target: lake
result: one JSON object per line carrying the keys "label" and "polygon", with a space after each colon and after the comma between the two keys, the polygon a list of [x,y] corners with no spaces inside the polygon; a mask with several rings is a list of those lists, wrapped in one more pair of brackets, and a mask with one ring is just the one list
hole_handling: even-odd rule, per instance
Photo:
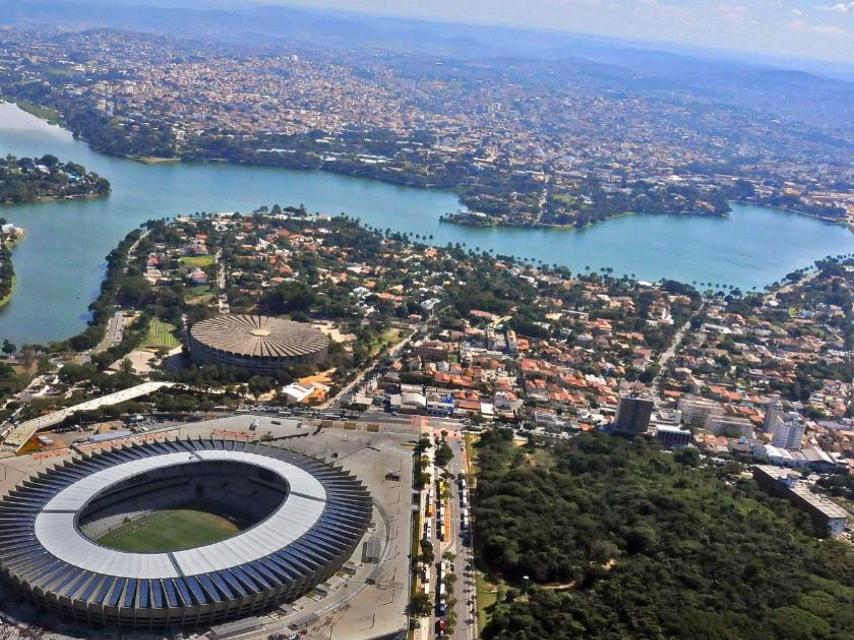
{"label": "lake", "polygon": [[760,207],[736,205],[730,218],[679,217],[663,215],[636,215],[620,217],[583,230],[480,229],[439,223],[439,215],[461,208],[454,193],[402,187],[319,171],[303,171],[213,163],[148,165],[98,154],[59,127],[51,126],[10,104],[0,104],[0,153],[24,157],[52,153],[64,161],[73,160],[111,180],[113,194],[104,199],[0,207],[0,215],[26,230],[27,235],[12,252],[18,285],[10,303],[0,313],[0,339],[7,338],[19,345],[67,338],[85,327],[88,303],[96,296],[105,268],[104,257],[127,232],[149,219],[196,212],[249,211],[261,205],[305,205],[309,210],[332,214],[344,212],[376,227],[433,236],[436,244],[456,243],[568,266],[575,271],[611,267],[617,275],[632,274],[641,279],[671,278],[687,282],[712,282],[759,288],[819,258],[854,251],[854,236],[846,229],[795,214]]}

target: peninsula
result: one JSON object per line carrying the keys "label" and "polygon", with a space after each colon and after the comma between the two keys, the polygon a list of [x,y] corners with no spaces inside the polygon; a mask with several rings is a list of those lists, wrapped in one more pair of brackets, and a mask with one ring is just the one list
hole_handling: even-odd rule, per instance
{"label": "peninsula", "polygon": [[39,158],[17,158],[10,155],[0,159],[0,203],[7,204],[27,203],[48,200],[71,199],[100,197],[108,194],[111,188],[108,180],[78,164],[71,162],[60,162],[56,156],[47,154]]}
{"label": "peninsula", "polygon": [[10,241],[14,236],[4,232],[0,234],[0,308],[4,307],[10,300],[14,289],[15,280],[14,269],[11,258],[11,252],[9,247]]}

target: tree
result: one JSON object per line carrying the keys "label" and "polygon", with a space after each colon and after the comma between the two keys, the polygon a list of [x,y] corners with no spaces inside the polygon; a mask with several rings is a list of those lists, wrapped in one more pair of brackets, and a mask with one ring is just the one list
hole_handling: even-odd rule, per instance
{"label": "tree", "polygon": [[117,298],[120,304],[127,307],[139,308],[152,300],[152,291],[150,283],[142,276],[132,276],[124,279],[119,287],[117,294]]}
{"label": "tree", "polygon": [[409,606],[409,614],[415,617],[426,617],[430,615],[432,611],[432,604],[429,595],[423,592],[419,591],[412,596]]}
{"label": "tree", "polygon": [[420,542],[420,546],[421,552],[419,560],[427,565],[435,561],[434,549],[432,544],[433,543],[426,539],[422,539]]}
{"label": "tree", "polygon": [[248,382],[248,389],[250,393],[256,397],[265,393],[272,391],[274,387],[274,381],[272,378],[261,376],[252,376]]}
{"label": "tree", "polygon": [[304,283],[290,282],[285,282],[270,290],[262,299],[260,305],[265,312],[275,315],[297,312],[304,312],[309,310],[316,300],[316,295],[312,289]]}
{"label": "tree", "polygon": [[435,462],[437,466],[443,467],[447,465],[453,457],[453,452],[447,441],[443,440],[437,448],[435,456]]}
{"label": "tree", "polygon": [[29,371],[33,363],[35,358],[35,354],[34,350],[30,347],[24,347],[22,350],[21,355],[25,370]]}
{"label": "tree", "polygon": [[[532,582],[529,598],[498,599],[483,637],[543,640],[559,637],[592,639],[661,637],[676,640],[747,638],[754,640],[786,640],[790,638],[843,638],[851,627],[850,594],[854,586],[854,550],[833,540],[816,541],[809,518],[786,502],[769,496],[736,471],[697,461],[688,451],[666,456],[652,442],[623,440],[599,434],[584,434],[548,449],[553,464],[533,466],[524,452],[492,431],[483,433],[478,446],[478,491],[472,496],[477,560],[485,569],[515,589]],[[570,590],[559,592],[537,588],[546,583],[573,584]]]}

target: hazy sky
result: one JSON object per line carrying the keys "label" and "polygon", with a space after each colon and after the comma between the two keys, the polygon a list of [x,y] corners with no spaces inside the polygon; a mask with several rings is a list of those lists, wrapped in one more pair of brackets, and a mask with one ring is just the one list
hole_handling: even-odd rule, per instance
{"label": "hazy sky", "polygon": [[829,59],[854,63],[854,1],[816,0],[388,0],[261,0],[269,4],[299,4],[305,6],[364,11],[441,20],[539,27],[641,40],[654,40],[760,52],[777,55]]}

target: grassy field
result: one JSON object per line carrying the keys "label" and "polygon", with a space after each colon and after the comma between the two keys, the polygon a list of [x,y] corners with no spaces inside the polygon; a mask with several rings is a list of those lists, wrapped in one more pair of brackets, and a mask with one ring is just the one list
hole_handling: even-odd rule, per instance
{"label": "grassy field", "polygon": [[215,257],[212,255],[201,255],[199,256],[185,256],[180,258],[180,262],[182,265],[196,267],[204,267],[214,265]]}
{"label": "grassy field", "polygon": [[496,603],[498,594],[496,586],[489,584],[479,572],[476,575],[476,599],[478,611],[477,621],[478,625],[478,635],[480,635],[488,623],[491,607]]}
{"label": "grassy field", "polygon": [[185,298],[187,303],[193,305],[206,304],[215,298],[215,295],[208,284],[195,287],[189,288],[185,290]]}
{"label": "grassy field", "polygon": [[552,198],[563,203],[567,206],[571,206],[575,204],[576,198],[568,193],[559,193],[557,194],[551,194]]}
{"label": "grassy field", "polygon": [[236,534],[239,530],[238,526],[221,516],[191,509],[176,509],[161,511],[113,530],[96,541],[100,544],[115,549],[128,552],[149,553],[181,550],[209,544]]}
{"label": "grassy field", "polygon": [[198,297],[205,296],[211,293],[211,287],[208,285],[202,285],[200,286],[192,287],[185,290],[186,297],[190,298],[194,298]]}
{"label": "grassy field", "polygon": [[377,355],[384,349],[397,343],[404,337],[400,329],[395,328],[391,328],[376,338],[369,348],[372,355]]}
{"label": "grassy field", "polygon": [[465,449],[466,457],[468,463],[466,471],[470,479],[470,483],[473,489],[476,485],[477,461],[478,451],[475,446],[481,437],[475,434],[468,433],[463,435],[463,441]]}
{"label": "grassy field", "polygon": [[180,342],[174,334],[176,328],[171,324],[162,321],[154,317],[150,322],[143,347],[157,349],[162,348],[171,349],[180,346]]}
{"label": "grassy field", "polygon": [[20,100],[15,103],[20,109],[46,121],[51,124],[62,124],[62,117],[56,110],[38,105],[28,101]]}

